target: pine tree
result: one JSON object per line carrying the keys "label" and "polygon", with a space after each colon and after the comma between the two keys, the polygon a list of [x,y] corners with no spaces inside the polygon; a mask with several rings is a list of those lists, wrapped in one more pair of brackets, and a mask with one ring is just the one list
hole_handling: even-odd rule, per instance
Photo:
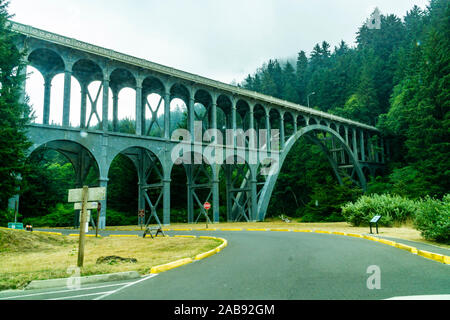
{"label": "pine tree", "polygon": [[26,67],[22,61],[23,56],[18,50],[15,45],[15,36],[8,28],[8,20],[11,16],[7,13],[8,1],[0,0],[0,111],[0,147],[0,209],[5,209],[9,198],[15,194],[20,186],[20,182],[17,178],[22,175],[26,167],[26,151],[30,145],[27,139],[26,132],[26,126],[29,122],[29,116],[30,110],[27,104],[21,100],[21,87],[25,79],[18,70]]}

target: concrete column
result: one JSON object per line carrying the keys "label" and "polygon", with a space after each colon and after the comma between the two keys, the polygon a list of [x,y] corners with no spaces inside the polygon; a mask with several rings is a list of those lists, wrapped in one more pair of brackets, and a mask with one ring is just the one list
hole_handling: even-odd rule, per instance
{"label": "concrete column", "polygon": [[26,78],[27,66],[26,68],[27,62],[22,61],[22,65],[20,65],[18,69],[18,74],[20,78],[21,76],[22,81],[20,86],[20,90],[19,103],[25,103],[26,91]]}
{"label": "concrete column", "polygon": [[104,79],[103,82],[103,93],[102,120],[102,130],[105,132],[109,131],[108,130],[108,121],[109,115],[108,117],[109,109],[109,94],[110,80],[108,79]]}
{"label": "concrete column", "polygon": [[356,129],[352,129],[353,135],[352,133],[353,151],[354,155],[356,160],[360,160],[358,155],[357,142],[357,133]]}
{"label": "concrete column", "polygon": [[362,129],[360,132],[360,139],[361,155],[361,161],[365,162],[366,161],[365,148],[364,133]]}
{"label": "concrete column", "polygon": [[143,135],[142,125],[143,119],[143,115],[142,100],[143,102],[142,95],[142,86],[137,86],[136,89],[136,134],[139,135]]}
{"label": "concrete column", "polygon": [[212,195],[213,219],[213,223],[217,223],[221,222],[219,217],[220,213],[219,208],[220,208],[219,195],[219,175],[218,173],[221,167],[217,165],[215,166],[216,170],[214,170],[212,184]]}
{"label": "concrete column", "polygon": [[171,122],[170,110],[171,96],[170,91],[168,91],[165,93],[164,102],[164,138],[168,140],[170,140],[170,120]]}
{"label": "concrete column", "polygon": [[236,99],[233,99],[232,111],[232,115],[231,121],[232,119],[233,138],[233,148],[236,148],[237,144],[236,136],[237,124],[237,114]]}
{"label": "concrete column", "polygon": [[192,186],[193,182],[192,171],[192,164],[188,165],[187,166],[187,203],[188,223],[190,223],[190,224],[194,223],[194,206],[193,199]]}
{"label": "concrete column", "polygon": [[163,181],[163,224],[167,226],[170,225],[170,202],[171,200],[170,193],[171,179],[166,177]]}
{"label": "concrete column", "polygon": [[231,178],[232,180],[231,173],[231,169],[229,165],[225,165],[226,188],[226,190],[227,194],[226,199],[227,221],[230,222],[232,221],[232,208],[231,189]]}
{"label": "concrete column", "polygon": [[189,101],[188,118],[188,131],[190,132],[191,136],[191,141],[193,144],[195,140],[194,123],[195,119],[194,108],[195,101],[194,97],[190,97]]}
{"label": "concrete column", "polygon": [[[106,215],[107,204],[107,200],[102,200],[104,201],[100,201],[102,207],[101,208],[100,218],[99,225],[99,229],[104,230],[106,227],[106,219],[107,213]],[[108,183],[109,179],[107,178],[100,178],[99,181],[99,186],[107,188]]]}
{"label": "concrete column", "polygon": [[254,111],[253,107],[250,107],[249,118],[249,128],[253,133],[249,138],[249,147],[255,149],[257,148],[257,135],[255,129],[255,122]]}
{"label": "concrete column", "polygon": [[270,142],[271,136],[271,132],[270,115],[270,111],[266,110],[265,120],[266,120],[267,137],[266,148],[269,153],[271,149],[271,140]]}
{"label": "concrete column", "polygon": [[280,113],[280,150],[283,150],[285,146],[285,134],[284,117],[284,113]]}
{"label": "concrete column", "polygon": [[298,127],[297,129],[298,123],[298,117],[295,115],[293,120],[294,124],[294,135],[296,135],[298,131]]}
{"label": "concrete column", "polygon": [[254,222],[258,220],[257,201],[257,181],[254,175],[254,172],[256,172],[256,169],[253,173],[252,171],[252,176],[250,181],[251,189],[251,221]]}
{"label": "concrete column", "polygon": [[51,82],[53,78],[53,75],[45,75],[44,80],[44,95],[43,116],[43,124],[48,125],[49,123],[50,113],[51,93]]}
{"label": "concrete column", "polygon": [[118,124],[119,126],[118,119],[118,105],[119,99],[118,90],[113,90],[113,96],[112,94],[113,104],[113,132],[118,132],[119,130]]}
{"label": "concrete column", "polygon": [[69,127],[70,125],[70,117],[71,95],[71,83],[72,71],[70,70],[65,70],[64,77],[64,88],[63,109],[63,116],[62,123],[64,127]]}
{"label": "concrete column", "polygon": [[86,126],[86,110],[87,100],[88,88],[86,83],[82,82],[80,83],[81,89],[81,97],[80,116],[80,128],[85,128]]}

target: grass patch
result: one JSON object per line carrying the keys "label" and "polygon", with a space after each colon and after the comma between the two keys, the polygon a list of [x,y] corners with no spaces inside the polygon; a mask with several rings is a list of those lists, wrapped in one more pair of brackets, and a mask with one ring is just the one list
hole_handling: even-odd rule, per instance
{"label": "grass patch", "polygon": [[[4,229],[0,229],[0,290],[13,289],[19,289],[24,287],[33,280],[41,280],[71,277],[68,268],[76,266],[78,255],[78,238],[73,237],[46,235]],[[106,238],[86,238],[84,267],[81,271],[81,276],[130,271],[137,271],[142,274],[149,273],[152,267],[185,258],[192,257],[204,252],[211,250],[220,245],[221,241],[212,239],[160,237],[155,239],[147,238]],[[117,256],[136,259],[137,263],[124,262],[96,264],[97,259],[106,256]]]}

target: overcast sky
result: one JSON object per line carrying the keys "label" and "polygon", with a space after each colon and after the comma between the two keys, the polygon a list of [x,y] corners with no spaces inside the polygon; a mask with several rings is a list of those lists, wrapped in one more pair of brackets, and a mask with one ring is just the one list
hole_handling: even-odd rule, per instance
{"label": "overcast sky", "polygon": [[425,8],[429,0],[239,0],[38,0],[11,0],[9,12],[16,15],[12,20],[94,44],[213,79],[228,83],[234,80],[239,82],[269,59],[294,57],[301,49],[309,53],[315,44],[327,40],[334,48],[342,39],[353,46],[358,27],[362,25],[376,6],[385,14],[392,13],[402,17],[415,5]]}

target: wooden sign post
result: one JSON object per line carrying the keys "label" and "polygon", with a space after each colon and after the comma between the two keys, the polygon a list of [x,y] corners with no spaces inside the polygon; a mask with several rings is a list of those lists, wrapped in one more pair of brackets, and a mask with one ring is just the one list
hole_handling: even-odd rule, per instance
{"label": "wooden sign post", "polygon": [[80,231],[79,244],[78,263],[78,267],[83,267],[84,259],[85,236],[85,230],[86,218],[87,210],[88,194],[89,190],[87,186],[85,186],[84,188],[83,186],[82,197],[82,207],[81,216]]}
{"label": "wooden sign post", "polygon": [[[86,232],[87,210],[93,207],[95,208],[95,203],[89,203],[89,201],[100,201],[106,199],[106,188],[89,188],[85,186],[81,189],[75,189],[69,190],[68,202],[75,203],[75,208],[80,207],[77,203],[81,203],[81,212],[80,233],[79,242],[78,263],[78,267],[83,267],[84,259],[85,235]],[[101,205],[96,208],[101,211]],[[101,214],[99,210],[98,215]],[[95,233],[98,234],[98,231]],[[98,229],[98,222],[97,227]]]}

